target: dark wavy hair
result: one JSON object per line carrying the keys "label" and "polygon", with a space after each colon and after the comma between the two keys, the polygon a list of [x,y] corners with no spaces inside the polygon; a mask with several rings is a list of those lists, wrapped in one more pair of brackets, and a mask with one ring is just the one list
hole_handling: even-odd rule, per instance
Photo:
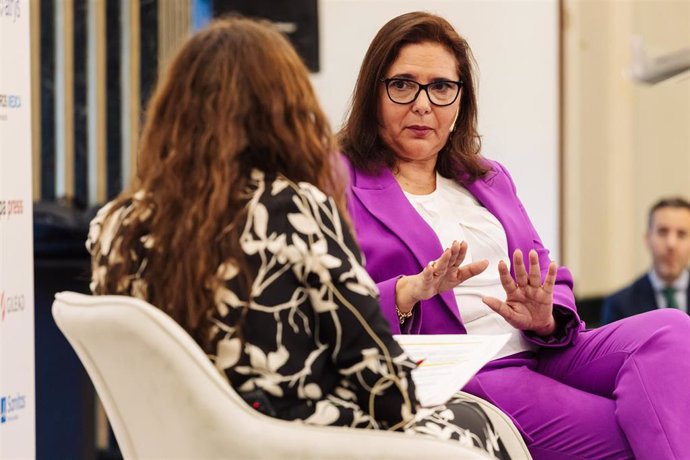
{"label": "dark wavy hair", "polygon": [[251,168],[258,168],[268,175],[280,173],[291,180],[312,183],[333,197],[345,217],[343,185],[335,164],[338,159],[330,126],[318,103],[303,62],[286,38],[268,22],[232,17],[216,21],[184,42],[160,77],[149,104],[138,153],[137,176],[127,190],[116,199],[109,216],[133,201],[142,201],[143,208],[153,210],[151,218],[144,222],[135,219],[122,230],[119,252],[122,262],[109,267],[102,294],[118,293],[118,281],[139,272],[141,268],[129,255],[139,244],[141,234],[149,234],[155,243],[141,276],[148,285],[147,300],[170,315],[207,348],[208,317],[215,306],[213,291],[222,281],[215,275],[219,265],[230,256],[238,266],[246,288],[251,284],[239,239],[245,220]]}
{"label": "dark wavy hair", "polygon": [[676,197],[671,197],[663,198],[657,201],[650,209],[648,213],[648,229],[651,229],[654,221],[654,215],[657,210],[665,208],[669,208],[684,209],[690,211],[690,202],[682,197],[678,196]]}
{"label": "dark wavy hair", "polygon": [[395,160],[394,154],[382,140],[379,134],[379,120],[378,99],[382,86],[380,82],[398,56],[405,45],[431,42],[443,45],[455,58],[458,64],[457,70],[463,83],[459,114],[455,127],[446,145],[439,154],[436,169],[443,176],[449,178],[460,178],[464,181],[471,181],[483,176],[488,170],[480,157],[481,139],[477,130],[477,107],[473,56],[468,44],[455,30],[448,21],[439,16],[423,12],[411,12],[392,19],[381,28],[371,43],[363,60],[352,97],[350,109],[343,127],[338,134],[339,146],[355,168],[370,172],[377,172],[382,166],[393,167]]}

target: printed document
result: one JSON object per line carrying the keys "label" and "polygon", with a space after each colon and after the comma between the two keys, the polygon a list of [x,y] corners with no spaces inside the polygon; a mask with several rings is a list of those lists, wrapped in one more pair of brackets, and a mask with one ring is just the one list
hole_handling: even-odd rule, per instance
{"label": "printed document", "polygon": [[437,335],[404,335],[394,335],[395,339],[412,359],[418,363],[418,367],[411,372],[415,385],[419,402],[422,406],[427,407],[443,404],[459,390],[486,364],[493,358],[509,339],[510,334],[492,335],[441,334]]}

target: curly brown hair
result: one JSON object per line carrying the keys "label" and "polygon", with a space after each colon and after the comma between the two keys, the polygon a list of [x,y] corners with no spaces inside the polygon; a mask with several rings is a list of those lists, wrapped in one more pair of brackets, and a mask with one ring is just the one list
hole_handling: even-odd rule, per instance
{"label": "curly brown hair", "polygon": [[[247,189],[252,168],[258,168],[268,174],[281,174],[293,181],[308,181],[333,196],[345,216],[343,185],[338,175],[332,133],[311,86],[307,69],[289,42],[270,23],[238,17],[231,17],[215,21],[183,43],[158,81],[149,104],[139,149],[137,176],[126,190],[116,198],[110,215],[133,200],[135,193],[154,214],[138,229],[130,224],[118,250],[124,262],[113,267],[107,275],[104,293],[117,293],[117,279],[140,272],[148,286],[147,300],[169,314],[204,346],[208,345],[207,320],[214,304],[213,292],[220,281],[215,278],[217,268],[229,254],[239,266],[246,288],[250,283],[238,238],[246,218]],[[144,272],[128,256],[144,232],[153,237],[155,251],[149,256]]]}
{"label": "curly brown hair", "polygon": [[364,58],[352,96],[350,109],[343,127],[338,134],[339,146],[355,168],[370,172],[376,172],[382,167],[394,167],[396,157],[379,136],[378,99],[382,86],[380,82],[399,55],[401,49],[406,45],[430,42],[443,45],[455,58],[458,64],[458,73],[463,83],[459,114],[454,130],[445,146],[439,154],[436,169],[444,177],[471,181],[483,176],[488,170],[480,155],[481,141],[477,128],[477,107],[473,56],[468,44],[443,17],[424,12],[411,12],[392,19],[381,28],[371,43]]}

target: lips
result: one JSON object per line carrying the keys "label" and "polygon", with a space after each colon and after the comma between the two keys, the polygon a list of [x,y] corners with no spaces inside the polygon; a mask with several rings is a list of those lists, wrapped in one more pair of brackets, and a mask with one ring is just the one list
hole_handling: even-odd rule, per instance
{"label": "lips", "polygon": [[421,137],[427,136],[426,135],[433,131],[430,127],[422,125],[411,125],[406,128],[411,132],[416,136]]}

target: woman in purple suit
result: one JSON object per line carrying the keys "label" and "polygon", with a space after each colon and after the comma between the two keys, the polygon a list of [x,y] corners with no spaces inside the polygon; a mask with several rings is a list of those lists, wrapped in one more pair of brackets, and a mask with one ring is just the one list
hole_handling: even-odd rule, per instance
{"label": "woman in purple suit", "polygon": [[351,111],[338,139],[349,163],[351,178],[349,204],[352,221],[367,261],[366,268],[379,286],[382,308],[395,332],[421,334],[456,333],[481,334],[511,334],[508,344],[464,389],[500,407],[514,419],[535,458],[690,458],[686,432],[690,422],[690,361],[685,356],[690,349],[690,319],[680,311],[662,310],[629,318],[595,330],[586,330],[576,311],[570,271],[553,263],[516,194],[515,186],[504,166],[480,156],[473,60],[468,46],[447,21],[430,13],[407,13],[386,23],[374,39],[363,62],[353,96]]}

